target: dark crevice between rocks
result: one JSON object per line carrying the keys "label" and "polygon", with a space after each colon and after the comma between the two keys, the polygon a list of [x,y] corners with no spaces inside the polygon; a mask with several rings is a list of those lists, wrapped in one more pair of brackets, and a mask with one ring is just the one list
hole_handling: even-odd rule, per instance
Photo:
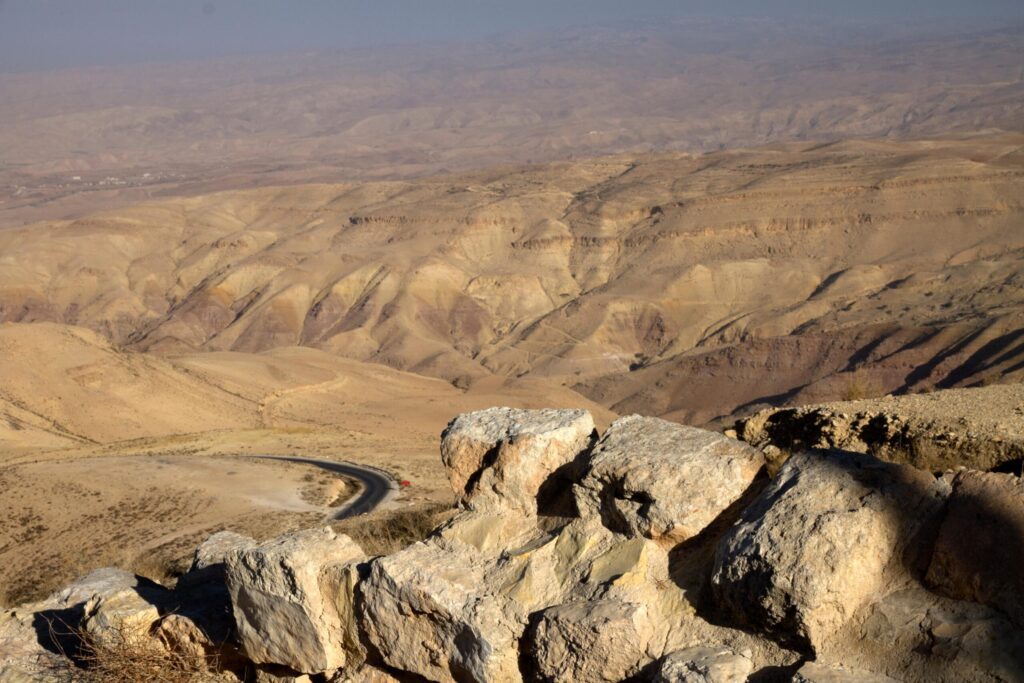
{"label": "dark crevice between rocks", "polygon": [[747,683],[790,683],[801,666],[809,660],[802,658],[795,663],[788,665],[767,666],[751,673],[747,679]]}
{"label": "dark crevice between rocks", "polygon": [[1007,460],[987,471],[994,473],[1012,474],[1018,477],[1024,477],[1024,458],[1014,458],[1016,459]]}
{"label": "dark crevice between rocks", "polygon": [[598,434],[596,430],[591,433],[588,445],[577,454],[571,461],[564,464],[551,473],[539,487],[537,497],[537,516],[545,519],[549,526],[551,521],[565,521],[581,516],[573,492],[573,486],[579,483],[584,476],[594,448],[598,440]]}
{"label": "dark crevice between rocks", "polygon": [[669,552],[669,572],[672,579],[690,597],[699,616],[712,623],[717,623],[708,617],[714,615],[714,601],[709,588],[719,542],[722,537],[741,517],[743,513],[765,489],[771,481],[763,468],[739,498],[717,516],[698,534],[674,546]]}
{"label": "dark crevice between rocks", "polygon": [[[622,683],[646,683],[655,679],[658,673],[662,663],[663,657],[648,663],[641,667],[639,671],[623,680]],[[671,653],[665,652],[666,655]]]}
{"label": "dark crevice between rocks", "polygon": [[450,672],[455,683],[475,683],[479,680],[471,667],[462,662],[467,660],[478,664],[486,659],[489,653],[490,646],[480,640],[473,627],[465,624],[455,636],[454,640],[455,650],[461,658],[450,658],[448,663]]}
{"label": "dark crevice between rocks", "polygon": [[48,651],[57,655],[65,656],[76,663],[80,661],[81,640],[78,634],[78,629],[85,617],[85,603],[80,603],[71,607],[58,610],[45,610],[38,613],[33,617],[33,624],[39,644]]}
{"label": "dark crevice between rocks", "polygon": [[532,644],[535,640],[538,627],[543,617],[543,611],[536,611],[529,616],[527,625],[518,641],[518,667],[524,683],[540,683],[544,680],[536,663],[536,659],[532,655]]}
{"label": "dark crevice between rocks", "polygon": [[616,504],[616,501],[626,501],[637,504],[639,516],[646,517],[651,505],[656,501],[645,491],[627,491],[620,479],[613,480],[604,482],[599,494],[600,506],[599,512],[603,526],[616,533],[631,536],[634,532]]}
{"label": "dark crevice between rocks", "polygon": [[617,533],[625,533],[628,528],[626,521],[618,510],[614,503],[615,499],[622,497],[622,487],[621,482],[613,481],[604,483],[598,494],[599,508],[598,510],[602,525],[606,528]]}

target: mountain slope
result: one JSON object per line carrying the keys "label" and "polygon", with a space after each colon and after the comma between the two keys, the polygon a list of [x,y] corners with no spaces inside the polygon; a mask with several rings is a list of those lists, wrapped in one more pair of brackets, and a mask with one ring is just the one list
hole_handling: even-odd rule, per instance
{"label": "mountain slope", "polygon": [[134,349],[172,355],[200,351],[258,352],[297,344],[443,379],[465,388],[490,376],[539,378],[573,387],[619,412],[642,411],[702,422],[765,402],[836,396],[859,382],[878,392],[961,385],[1021,373],[1024,230],[1024,137],[1010,134],[912,142],[864,141],[694,154],[635,155],[429,178],[421,181],[274,188],[154,202],[74,221],[45,223],[0,233],[0,320],[47,320],[84,325]]}

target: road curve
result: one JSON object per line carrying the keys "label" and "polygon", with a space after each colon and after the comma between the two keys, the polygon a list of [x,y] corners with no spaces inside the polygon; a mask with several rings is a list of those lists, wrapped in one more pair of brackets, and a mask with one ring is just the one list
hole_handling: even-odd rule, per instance
{"label": "road curve", "polygon": [[341,474],[356,480],[362,485],[362,490],[351,500],[331,515],[331,519],[339,520],[367,513],[393,498],[399,490],[397,482],[390,476],[378,469],[346,462],[293,456],[260,455],[251,457],[312,465],[324,470]]}

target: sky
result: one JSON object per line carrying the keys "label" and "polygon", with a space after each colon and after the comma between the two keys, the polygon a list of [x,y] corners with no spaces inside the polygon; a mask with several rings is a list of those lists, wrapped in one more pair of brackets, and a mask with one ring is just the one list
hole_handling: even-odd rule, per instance
{"label": "sky", "polygon": [[777,18],[874,19],[912,23],[932,20],[975,19],[1011,25],[1024,25],[1024,0],[645,0],[91,0],[0,0],[0,70],[31,70],[83,65],[161,61],[331,48],[482,39],[495,34],[551,30],[588,25],[609,25],[693,16],[751,16]]}

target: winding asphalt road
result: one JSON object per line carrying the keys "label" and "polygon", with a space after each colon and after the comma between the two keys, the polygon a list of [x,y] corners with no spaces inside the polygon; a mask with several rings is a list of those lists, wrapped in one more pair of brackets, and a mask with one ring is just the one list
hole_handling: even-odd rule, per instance
{"label": "winding asphalt road", "polygon": [[356,480],[362,485],[362,491],[332,515],[332,519],[339,520],[367,513],[397,495],[399,485],[392,477],[377,469],[345,462],[299,457],[266,455],[252,457],[311,465],[327,471],[338,473]]}

